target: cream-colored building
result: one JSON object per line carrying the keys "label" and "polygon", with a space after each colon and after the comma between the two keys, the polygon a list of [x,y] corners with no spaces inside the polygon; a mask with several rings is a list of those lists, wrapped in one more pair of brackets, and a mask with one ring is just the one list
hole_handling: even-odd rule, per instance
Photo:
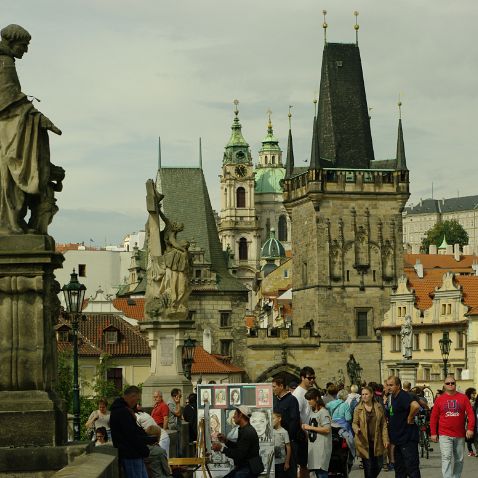
{"label": "cream-colored building", "polygon": [[422,240],[425,236],[425,233],[439,221],[452,220],[458,221],[468,233],[470,249],[468,253],[478,254],[478,196],[467,196],[445,199],[429,199],[421,200],[415,205],[405,208],[403,214],[403,242],[406,248],[414,252],[418,252]]}
{"label": "cream-colored building", "polygon": [[434,390],[441,388],[444,376],[442,359],[439,341],[447,331],[452,342],[448,363],[448,371],[454,375],[461,389],[476,385],[478,378],[478,280],[475,256],[408,254],[405,258],[404,276],[399,279],[397,290],[390,296],[390,308],[385,315],[380,329],[382,340],[381,374],[383,379],[392,374],[400,374],[400,363],[402,359],[400,331],[407,315],[411,315],[413,330],[413,361],[418,362],[416,384],[427,384]]}

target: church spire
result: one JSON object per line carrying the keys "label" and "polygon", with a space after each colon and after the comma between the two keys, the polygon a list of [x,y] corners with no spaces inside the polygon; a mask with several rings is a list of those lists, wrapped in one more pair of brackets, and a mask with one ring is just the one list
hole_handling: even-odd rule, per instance
{"label": "church spire", "polygon": [[[320,159],[319,140],[318,129],[317,114],[316,111],[314,115],[313,128],[312,142],[311,151],[311,155],[309,169],[314,170],[320,169],[321,165],[320,164]],[[316,108],[317,100],[316,98],[314,101],[314,109]]]}
{"label": "church spire", "polygon": [[272,111],[270,109],[266,112],[268,113],[267,134],[262,141],[262,146],[259,152],[259,167],[282,167],[282,151],[280,148],[278,139],[274,136],[272,123],[271,118]]}
{"label": "church spire", "polygon": [[291,110],[292,106],[289,106],[289,111],[288,115],[289,119],[289,128],[288,139],[287,150],[286,165],[286,169],[285,178],[289,178],[293,175],[294,165],[294,160],[293,143],[291,129],[291,116],[292,118]]}
{"label": "church spire", "polygon": [[398,105],[399,109],[399,116],[398,133],[397,140],[396,163],[396,169],[401,171],[408,170],[406,163],[405,149],[404,144],[402,125],[401,114],[401,107],[402,103],[399,99]]}
{"label": "church spire", "polygon": [[231,137],[226,145],[223,160],[223,164],[228,163],[250,163],[252,160],[249,150],[249,145],[244,138],[242,134],[242,127],[238,117],[239,111],[238,107],[239,101],[234,99],[234,119],[231,128]]}

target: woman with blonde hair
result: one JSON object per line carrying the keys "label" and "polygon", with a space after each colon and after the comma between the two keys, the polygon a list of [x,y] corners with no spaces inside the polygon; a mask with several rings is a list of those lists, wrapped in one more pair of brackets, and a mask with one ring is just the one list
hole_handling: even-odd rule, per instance
{"label": "woman with blonde hair", "polygon": [[354,410],[352,427],[355,433],[355,437],[356,453],[363,459],[364,475],[365,478],[376,478],[380,473],[383,463],[383,456],[389,445],[389,439],[383,406],[373,399],[374,394],[373,389],[367,386],[362,389],[361,400]]}

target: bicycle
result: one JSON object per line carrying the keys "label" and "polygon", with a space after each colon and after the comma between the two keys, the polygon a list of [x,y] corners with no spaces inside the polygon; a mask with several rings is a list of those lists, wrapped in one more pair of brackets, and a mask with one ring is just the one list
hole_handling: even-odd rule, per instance
{"label": "bicycle", "polygon": [[416,418],[416,423],[419,429],[419,440],[420,452],[421,458],[429,458],[429,452],[433,450],[430,447],[429,431],[429,427],[428,414],[426,413],[420,413]]}

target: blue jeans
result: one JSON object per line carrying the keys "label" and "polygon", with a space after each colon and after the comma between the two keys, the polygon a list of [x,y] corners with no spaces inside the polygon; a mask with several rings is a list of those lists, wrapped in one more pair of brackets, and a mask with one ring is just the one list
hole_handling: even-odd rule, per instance
{"label": "blue jeans", "polygon": [[224,476],[223,478],[255,478],[256,476],[251,473],[249,466],[245,466],[240,468],[235,468],[225,475]]}
{"label": "blue jeans", "polygon": [[317,478],[328,478],[328,471],[320,469],[315,469],[310,471],[316,472],[315,473]]}
{"label": "blue jeans", "polygon": [[146,469],[143,458],[129,459],[124,459],[124,458],[119,460],[123,468],[125,478],[148,478],[147,470]]}
{"label": "blue jeans", "polygon": [[405,444],[396,444],[394,449],[395,459],[395,478],[421,478],[419,466],[419,462],[418,443],[413,441]]}
{"label": "blue jeans", "polygon": [[443,478],[460,478],[462,473],[464,456],[465,438],[451,437],[440,435],[439,438],[439,442],[441,454],[442,466],[442,472]]}

